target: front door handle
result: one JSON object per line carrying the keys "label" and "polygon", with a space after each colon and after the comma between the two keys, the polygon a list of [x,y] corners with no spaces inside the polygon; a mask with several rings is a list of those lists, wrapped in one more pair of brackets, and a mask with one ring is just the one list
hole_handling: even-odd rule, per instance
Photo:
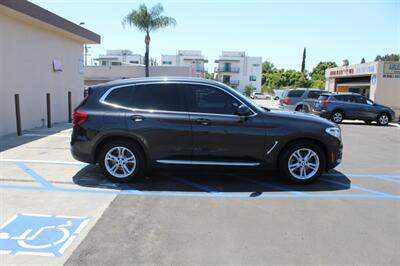
{"label": "front door handle", "polygon": [[203,125],[209,125],[211,121],[208,119],[202,118],[200,118],[196,120],[197,123]]}
{"label": "front door handle", "polygon": [[140,115],[132,115],[131,118],[134,122],[139,122],[144,120],[144,117]]}

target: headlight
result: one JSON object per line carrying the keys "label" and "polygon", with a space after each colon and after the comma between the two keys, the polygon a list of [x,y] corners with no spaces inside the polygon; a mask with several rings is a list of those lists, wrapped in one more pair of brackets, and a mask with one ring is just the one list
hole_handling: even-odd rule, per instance
{"label": "headlight", "polygon": [[325,132],[332,136],[333,136],[339,139],[340,141],[341,139],[341,132],[340,128],[336,127],[330,127],[325,129]]}

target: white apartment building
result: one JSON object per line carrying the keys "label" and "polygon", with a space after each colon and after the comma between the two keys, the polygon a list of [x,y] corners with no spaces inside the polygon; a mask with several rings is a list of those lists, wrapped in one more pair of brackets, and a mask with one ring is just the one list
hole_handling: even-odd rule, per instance
{"label": "white apartment building", "polygon": [[262,57],[254,57],[246,56],[245,52],[239,52],[223,51],[219,59],[215,61],[218,65],[215,69],[216,76],[216,80],[224,83],[238,90],[243,93],[246,85],[251,85],[256,88],[256,92],[261,92],[261,83],[262,61]]}
{"label": "white apartment building", "polygon": [[120,49],[118,50],[108,50],[106,51],[106,55],[99,55],[99,58],[94,59],[94,60],[99,62],[99,66],[106,66],[108,67],[122,65],[135,65],[139,64],[140,65],[144,64],[144,56],[143,56],[139,54],[133,54],[132,51],[124,49]]}
{"label": "white apartment building", "polygon": [[207,70],[203,64],[208,63],[208,60],[204,58],[201,51],[197,50],[179,50],[176,55],[161,55],[162,66],[181,66],[192,67],[194,72],[192,76],[199,77],[205,77]]}

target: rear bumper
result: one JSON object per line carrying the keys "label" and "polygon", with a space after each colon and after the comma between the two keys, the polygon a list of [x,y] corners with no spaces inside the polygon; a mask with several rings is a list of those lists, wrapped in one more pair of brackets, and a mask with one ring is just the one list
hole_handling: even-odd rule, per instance
{"label": "rear bumper", "polygon": [[315,110],[311,113],[313,114],[327,119],[330,118],[331,114],[326,110]]}

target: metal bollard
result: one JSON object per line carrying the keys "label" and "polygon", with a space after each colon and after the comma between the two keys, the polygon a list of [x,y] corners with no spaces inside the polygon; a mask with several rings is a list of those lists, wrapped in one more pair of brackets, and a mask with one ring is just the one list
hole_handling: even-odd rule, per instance
{"label": "metal bollard", "polygon": [[15,94],[15,105],[16,119],[17,135],[20,136],[22,135],[21,123],[21,119],[20,108],[19,94]]}
{"label": "metal bollard", "polygon": [[72,116],[71,118],[72,112],[72,100],[71,93],[72,95],[71,91],[68,91],[68,122],[71,123],[72,121]]}
{"label": "metal bollard", "polygon": [[47,127],[50,128],[51,128],[51,104],[50,93],[46,93],[46,97],[47,109]]}

